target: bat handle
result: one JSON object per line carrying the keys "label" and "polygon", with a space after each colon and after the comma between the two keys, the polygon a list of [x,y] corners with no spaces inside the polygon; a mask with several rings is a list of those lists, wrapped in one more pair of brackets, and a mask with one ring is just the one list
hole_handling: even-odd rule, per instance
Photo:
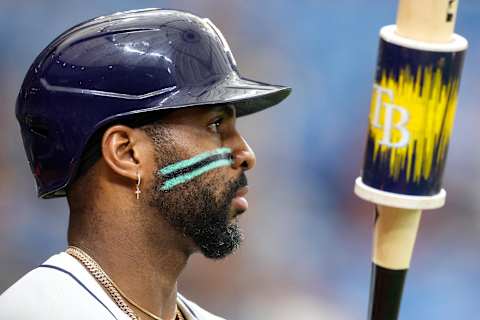
{"label": "bat handle", "polygon": [[372,269],[370,291],[370,301],[368,313],[368,320],[397,320],[401,304],[403,289],[408,269],[402,270],[392,270],[373,264],[372,265]]}
{"label": "bat handle", "polygon": [[409,268],[412,255],[421,217],[422,211],[415,209],[403,209],[377,205],[375,212],[375,220],[373,245],[372,269],[369,312],[369,320],[394,320],[398,317],[406,275]]}

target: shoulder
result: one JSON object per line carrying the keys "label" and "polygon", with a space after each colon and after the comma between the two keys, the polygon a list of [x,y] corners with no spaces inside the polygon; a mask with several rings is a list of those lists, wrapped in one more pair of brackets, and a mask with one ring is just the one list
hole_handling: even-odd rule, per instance
{"label": "shoulder", "polygon": [[115,310],[111,311],[111,306],[106,306],[100,294],[86,279],[69,264],[68,258],[60,254],[52,257],[43,264],[28,273],[0,295],[0,319],[16,319],[20,320],[35,319],[52,319],[53,314],[55,319],[101,319],[97,317],[102,315],[103,319],[120,319],[115,315]]}
{"label": "shoulder", "polygon": [[179,294],[178,295],[178,301],[179,305],[182,310],[181,311],[190,315],[190,318],[198,320],[225,320],[225,319],[217,316],[205,310],[199,306],[195,303],[187,299],[183,296]]}

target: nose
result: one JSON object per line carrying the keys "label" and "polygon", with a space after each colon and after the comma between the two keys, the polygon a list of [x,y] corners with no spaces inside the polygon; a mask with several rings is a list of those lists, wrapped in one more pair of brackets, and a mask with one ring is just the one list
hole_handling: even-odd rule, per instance
{"label": "nose", "polygon": [[233,162],[232,167],[235,169],[241,169],[245,171],[252,169],[255,165],[256,159],[254,152],[243,137],[239,136],[238,145],[232,150],[233,156]]}

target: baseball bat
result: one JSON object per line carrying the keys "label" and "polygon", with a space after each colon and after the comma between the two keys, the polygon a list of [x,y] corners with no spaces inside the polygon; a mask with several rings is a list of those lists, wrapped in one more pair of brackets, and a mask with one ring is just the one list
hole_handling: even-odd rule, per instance
{"label": "baseball bat", "polygon": [[398,318],[406,277],[410,264],[423,210],[439,208],[445,203],[446,193],[441,184],[449,142],[452,131],[462,65],[468,41],[453,32],[458,4],[457,0],[399,0],[397,24],[382,28],[377,69],[371,105],[366,149],[362,174],[356,181],[355,193],[365,200],[375,203],[375,220],[373,238],[372,268],[368,320],[394,320]]}

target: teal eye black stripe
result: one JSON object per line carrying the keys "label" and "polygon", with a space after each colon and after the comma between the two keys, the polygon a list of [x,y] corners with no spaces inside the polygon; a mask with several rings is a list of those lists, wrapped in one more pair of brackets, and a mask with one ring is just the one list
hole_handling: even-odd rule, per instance
{"label": "teal eye black stripe", "polygon": [[189,181],[205,173],[214,169],[226,166],[230,166],[234,160],[228,159],[219,159],[221,160],[214,161],[204,166],[190,172],[165,181],[161,188],[162,192],[168,190],[178,185]]}
{"label": "teal eye black stripe", "polygon": [[189,159],[183,160],[173,164],[167,166],[163,168],[159,171],[162,175],[167,175],[179,170],[186,168],[204,160],[210,157],[215,155],[231,153],[232,149],[226,147],[224,148],[219,148],[212,151],[205,152],[193,157]]}
{"label": "teal eye black stripe", "polygon": [[200,161],[196,162],[190,166],[180,169],[168,174],[163,175],[164,180],[168,180],[187,173],[191,172],[204,166],[215,161],[222,159],[231,159],[232,155],[231,153],[227,153],[225,154],[217,154],[209,157]]}

